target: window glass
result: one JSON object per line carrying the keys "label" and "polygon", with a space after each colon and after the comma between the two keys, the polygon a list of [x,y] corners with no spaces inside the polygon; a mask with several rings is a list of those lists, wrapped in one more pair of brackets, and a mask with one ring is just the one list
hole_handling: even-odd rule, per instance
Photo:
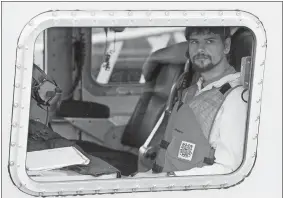
{"label": "window glass", "polygon": [[141,84],[146,83],[142,74],[142,67],[148,57],[152,52],[173,44],[180,42],[185,41],[184,33],[184,28],[179,27],[175,28],[165,27],[160,28],[154,27],[141,27],[137,28],[127,28],[122,32],[114,32],[109,28],[92,28],[92,58],[91,75],[94,80],[100,84],[109,84],[113,85],[124,84]]}

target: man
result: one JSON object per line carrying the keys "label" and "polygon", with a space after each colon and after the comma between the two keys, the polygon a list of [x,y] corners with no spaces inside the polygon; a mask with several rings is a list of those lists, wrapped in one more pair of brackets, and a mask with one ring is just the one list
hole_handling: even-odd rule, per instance
{"label": "man", "polygon": [[134,177],[148,177],[165,176],[168,172],[177,175],[227,174],[235,171],[241,164],[243,155],[247,109],[247,103],[241,97],[244,89],[240,82],[240,73],[236,73],[235,69],[228,63],[227,56],[230,50],[231,41],[230,36],[230,29],[222,27],[187,27],[185,33],[186,38],[188,41],[188,46],[187,55],[191,62],[194,70],[201,75],[200,76],[197,83],[185,90],[180,102],[176,103],[171,115],[165,132],[165,136],[160,145],[160,150],[153,169],[145,173],[139,173]]}

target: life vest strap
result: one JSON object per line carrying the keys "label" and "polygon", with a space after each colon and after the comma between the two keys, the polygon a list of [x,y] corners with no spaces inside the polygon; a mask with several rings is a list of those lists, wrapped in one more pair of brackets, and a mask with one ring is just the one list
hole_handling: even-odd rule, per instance
{"label": "life vest strap", "polygon": [[203,163],[207,164],[208,165],[213,165],[214,163],[215,158],[210,158],[204,157]]}
{"label": "life vest strap", "polygon": [[152,173],[161,173],[163,169],[163,167],[159,165],[155,162],[153,165],[152,171],[154,172]]}
{"label": "life vest strap", "polygon": [[224,96],[226,92],[232,88],[230,84],[229,83],[225,83],[219,90]]}
{"label": "life vest strap", "polygon": [[170,143],[164,140],[162,140],[160,144],[160,148],[165,149],[165,151],[168,147]]}

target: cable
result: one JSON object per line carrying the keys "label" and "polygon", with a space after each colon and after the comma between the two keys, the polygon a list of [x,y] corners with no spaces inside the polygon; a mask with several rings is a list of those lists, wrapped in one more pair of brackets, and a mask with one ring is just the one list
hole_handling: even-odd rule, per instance
{"label": "cable", "polygon": [[49,112],[49,107],[47,105],[46,112],[46,119],[45,126],[49,127],[48,126],[48,122]]}
{"label": "cable", "polygon": [[74,81],[73,85],[70,90],[66,100],[70,99],[73,95],[73,93],[78,85],[80,80],[82,76],[82,70],[84,63],[84,58],[86,55],[85,43],[84,34],[80,32],[80,38],[74,42],[73,46],[74,48],[74,57],[75,65],[77,69],[77,74]]}
{"label": "cable", "polygon": [[248,89],[244,89],[242,92],[241,97],[244,102],[247,103],[247,100],[244,99],[244,96],[243,96],[246,91],[248,91]]}

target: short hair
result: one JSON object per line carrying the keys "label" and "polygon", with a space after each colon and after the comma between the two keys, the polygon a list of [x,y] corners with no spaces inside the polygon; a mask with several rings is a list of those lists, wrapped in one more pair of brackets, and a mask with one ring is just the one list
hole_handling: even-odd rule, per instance
{"label": "short hair", "polygon": [[211,26],[204,26],[200,27],[196,26],[198,27],[186,27],[185,32],[185,36],[186,40],[190,40],[189,39],[192,33],[202,34],[205,33],[212,33],[220,35],[220,36],[224,42],[225,40],[225,39],[231,36],[230,29],[230,27],[221,27],[215,26],[209,27]]}

